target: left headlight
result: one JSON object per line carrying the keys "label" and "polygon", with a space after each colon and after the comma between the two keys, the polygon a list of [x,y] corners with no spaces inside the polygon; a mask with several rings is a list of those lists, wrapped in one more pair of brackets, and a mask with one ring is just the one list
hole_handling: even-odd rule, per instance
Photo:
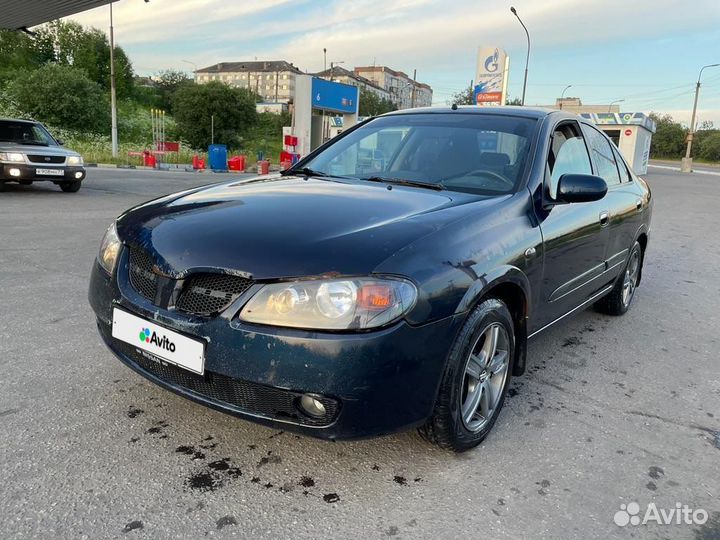
{"label": "left headlight", "polygon": [[398,278],[354,278],[347,279],[317,280],[270,284],[266,285],[253,296],[241,311],[240,319],[247,322],[277,326],[322,330],[355,330],[376,328],[392,322],[403,316],[414,306],[417,296],[417,288],[409,281]]}
{"label": "left headlight", "polygon": [[101,243],[97,259],[100,265],[110,274],[113,272],[121,246],[121,243],[117,234],[115,223],[113,223],[106,231]]}
{"label": "left headlight", "polygon": [[83,160],[82,156],[69,156],[67,159],[67,164],[70,165],[83,165]]}

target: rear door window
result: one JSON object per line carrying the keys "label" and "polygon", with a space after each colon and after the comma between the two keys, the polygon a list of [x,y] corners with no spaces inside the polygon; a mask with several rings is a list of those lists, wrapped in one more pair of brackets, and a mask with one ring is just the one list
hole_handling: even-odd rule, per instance
{"label": "rear door window", "polygon": [[597,175],[603,178],[609,186],[620,184],[621,181],[614,155],[611,142],[599,131],[595,128],[584,124],[583,129],[586,135],[589,148],[595,165],[597,170]]}

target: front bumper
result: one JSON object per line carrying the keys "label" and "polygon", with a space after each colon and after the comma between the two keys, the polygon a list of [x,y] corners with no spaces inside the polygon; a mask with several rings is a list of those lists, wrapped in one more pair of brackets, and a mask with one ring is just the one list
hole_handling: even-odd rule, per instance
{"label": "front bumper", "polygon": [[[85,167],[80,166],[44,166],[40,164],[36,165],[29,165],[22,163],[15,164],[7,163],[2,163],[0,166],[0,179],[12,181],[45,181],[58,182],[83,180],[86,175]],[[57,169],[63,172],[63,176],[45,175],[37,174],[37,169]],[[12,176],[9,169],[16,169],[20,171],[20,176]],[[81,173],[80,179],[76,177],[76,173]]]}
{"label": "front bumper", "polygon": [[[117,276],[110,277],[94,262],[89,295],[103,340],[122,362],[155,383],[178,394],[218,410],[266,425],[328,439],[347,439],[381,435],[422,424],[431,414],[448,351],[461,322],[460,317],[453,317],[416,327],[400,322],[388,328],[361,334],[324,333],[246,325],[235,319],[236,311],[208,319],[184,315],[178,312],[159,309],[134,292],[125,281],[127,256],[125,250],[118,264]],[[111,322],[113,307],[119,307],[173,330],[206,342],[205,374],[201,376],[151,360],[136,349],[112,337]],[[293,415],[287,408],[305,392],[327,397],[338,405],[327,423],[310,422],[300,414]]]}

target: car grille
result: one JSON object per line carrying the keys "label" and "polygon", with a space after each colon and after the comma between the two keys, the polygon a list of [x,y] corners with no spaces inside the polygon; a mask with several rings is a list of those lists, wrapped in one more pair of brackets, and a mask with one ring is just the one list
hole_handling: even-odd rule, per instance
{"label": "car grille", "polygon": [[29,161],[33,163],[58,164],[65,163],[66,158],[65,156],[35,155],[28,154],[27,156]]}
{"label": "car grille", "polygon": [[148,299],[154,302],[156,297],[158,286],[158,276],[153,271],[153,261],[147,253],[138,249],[130,249],[130,258],[129,271],[131,284],[136,291]]}
{"label": "car grille", "polygon": [[[252,286],[253,280],[244,277],[225,274],[211,273],[192,274],[184,280],[182,291],[175,305],[176,309],[187,313],[206,317],[217,314],[227,308],[231,303]],[[137,248],[130,248],[129,274],[131,286],[140,294],[160,307],[168,307],[157,302],[159,287],[175,287],[177,280],[160,276],[153,271],[154,261],[145,251]]]}
{"label": "car grille", "polygon": [[302,413],[299,408],[299,403],[302,393],[234,378],[206,370],[205,375],[199,375],[167,363],[153,360],[144,356],[133,346],[109,337],[111,329],[101,327],[101,331],[113,341],[116,348],[144,371],[149,373],[166,383],[190,391],[218,404],[228,406],[239,411],[260,415],[267,418],[292,422],[303,425],[320,427],[331,424],[338,416],[341,402],[326,396],[316,398],[325,406],[326,414],[320,418],[312,418]]}
{"label": "car grille", "polygon": [[219,313],[253,284],[252,280],[238,276],[205,273],[191,276],[187,279],[183,290],[176,304],[176,308],[186,312],[205,316]]}

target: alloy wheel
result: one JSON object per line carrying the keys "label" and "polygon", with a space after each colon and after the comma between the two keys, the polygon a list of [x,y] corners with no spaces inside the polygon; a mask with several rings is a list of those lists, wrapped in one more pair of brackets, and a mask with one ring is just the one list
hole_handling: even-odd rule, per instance
{"label": "alloy wheel", "polygon": [[637,285],[639,275],[640,263],[640,254],[638,250],[634,250],[632,253],[625,272],[622,293],[622,302],[625,307],[629,306],[634,296]]}
{"label": "alloy wheel", "polygon": [[465,365],[460,396],[460,410],[463,423],[466,429],[474,433],[480,431],[490,420],[500,401],[507,377],[509,364],[509,345],[510,341],[505,327],[499,323],[492,323],[482,331],[471,350]]}

